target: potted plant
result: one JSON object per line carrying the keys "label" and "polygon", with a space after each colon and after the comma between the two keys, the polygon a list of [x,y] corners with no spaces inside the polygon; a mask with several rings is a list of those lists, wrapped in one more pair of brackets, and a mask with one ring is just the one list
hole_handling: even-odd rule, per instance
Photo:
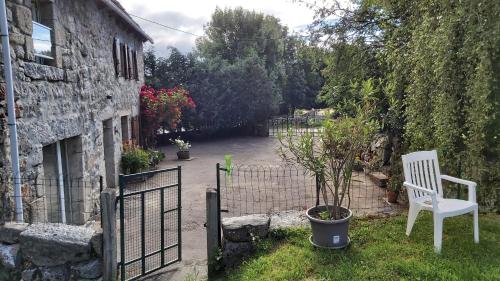
{"label": "potted plant", "polygon": [[387,201],[390,203],[397,203],[398,196],[401,189],[401,179],[397,179],[400,177],[398,176],[394,176],[389,179],[387,191]]}
{"label": "potted plant", "polygon": [[323,205],[319,205],[319,197],[316,205],[307,210],[306,215],[310,221],[312,230],[311,243],[315,246],[334,249],[346,247],[350,241],[348,235],[349,222],[352,217],[352,212],[349,208],[350,204],[350,193],[351,178],[359,151],[363,151],[369,144],[373,135],[378,127],[376,121],[371,121],[368,115],[369,110],[364,107],[358,110],[358,114],[354,117],[345,116],[334,120],[327,118],[322,125],[322,130],[314,136],[308,132],[300,136],[295,136],[290,132],[285,136],[281,135],[277,138],[282,142],[279,151],[280,155],[285,161],[294,162],[306,169],[309,173],[316,176],[318,192],[323,200]]}
{"label": "potted plant", "polygon": [[179,160],[183,160],[188,159],[190,158],[190,154],[189,149],[191,148],[191,144],[188,142],[183,140],[179,137],[174,140],[172,140],[170,141],[176,145],[178,149],[177,154]]}

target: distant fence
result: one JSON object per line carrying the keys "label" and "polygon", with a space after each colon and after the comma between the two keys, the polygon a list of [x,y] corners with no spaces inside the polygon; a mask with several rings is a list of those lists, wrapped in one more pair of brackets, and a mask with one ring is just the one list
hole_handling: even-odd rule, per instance
{"label": "distant fence", "polygon": [[271,136],[277,136],[280,134],[285,134],[290,133],[293,135],[300,135],[305,133],[309,133],[313,135],[317,134],[322,129],[321,124],[326,117],[320,116],[310,116],[298,117],[288,116],[286,117],[276,117],[272,119],[268,120],[269,134]]}
{"label": "distant fence", "polygon": [[[24,221],[30,223],[42,223],[46,222],[59,223],[66,222],[67,224],[82,225],[89,221],[95,220],[100,221],[100,193],[102,189],[103,182],[101,177],[89,178],[75,178],[63,177],[64,204],[61,204],[62,200],[61,185],[59,179],[55,178],[32,176],[16,178],[21,184],[24,213]],[[0,177],[1,215],[3,221],[15,221],[15,199],[13,189],[15,179],[11,177]]]}
{"label": "distant fence", "polygon": [[[217,188],[220,195],[220,211],[228,217],[262,213],[270,213],[289,210],[305,210],[310,207],[315,206],[318,200],[318,190],[315,176],[309,174],[302,167],[283,165],[241,165],[237,164],[228,169],[217,164]],[[394,213],[407,207],[403,204],[389,204],[386,200],[386,189],[379,187],[363,172],[353,172],[350,190],[344,201],[344,206],[350,208],[356,216],[373,216]],[[321,196],[318,203],[323,204]]]}

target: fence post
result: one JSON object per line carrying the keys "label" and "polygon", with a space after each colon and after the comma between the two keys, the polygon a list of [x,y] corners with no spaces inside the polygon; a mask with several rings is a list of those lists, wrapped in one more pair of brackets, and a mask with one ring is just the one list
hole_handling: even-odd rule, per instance
{"label": "fence post", "polygon": [[207,188],[206,193],[206,222],[207,244],[207,256],[209,271],[209,273],[213,271],[210,267],[211,267],[214,258],[216,258],[218,248],[220,247],[220,241],[219,232],[220,230],[218,218],[219,213],[218,210],[218,206],[217,191],[212,188]]}
{"label": "fence post", "polygon": [[217,182],[216,199],[217,219],[217,231],[218,247],[220,248],[222,245],[221,241],[222,237],[221,232],[221,220],[220,209],[221,205],[220,196],[221,192],[220,187],[220,163],[216,163],[217,177],[216,175]]}
{"label": "fence post", "polygon": [[103,280],[117,280],[117,264],[116,225],[116,191],[113,189],[106,189],[101,194],[101,208],[102,218],[101,225],[103,229]]}

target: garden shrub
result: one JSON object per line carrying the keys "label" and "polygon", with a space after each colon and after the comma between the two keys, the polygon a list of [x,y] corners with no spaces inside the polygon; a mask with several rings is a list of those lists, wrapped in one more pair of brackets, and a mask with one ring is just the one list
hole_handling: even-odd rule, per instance
{"label": "garden shrub", "polygon": [[132,174],[142,172],[147,170],[150,166],[150,159],[151,159],[150,155],[147,151],[142,149],[138,146],[133,144],[124,144],[124,150],[122,154],[121,163],[122,172],[125,174]]}

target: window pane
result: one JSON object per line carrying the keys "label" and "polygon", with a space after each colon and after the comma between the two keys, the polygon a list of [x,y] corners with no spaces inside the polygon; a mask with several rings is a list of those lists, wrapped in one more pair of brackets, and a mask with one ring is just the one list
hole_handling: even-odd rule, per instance
{"label": "window pane", "polygon": [[36,56],[52,59],[52,50],[51,33],[51,29],[47,27],[36,22],[33,22],[33,38],[34,52]]}

